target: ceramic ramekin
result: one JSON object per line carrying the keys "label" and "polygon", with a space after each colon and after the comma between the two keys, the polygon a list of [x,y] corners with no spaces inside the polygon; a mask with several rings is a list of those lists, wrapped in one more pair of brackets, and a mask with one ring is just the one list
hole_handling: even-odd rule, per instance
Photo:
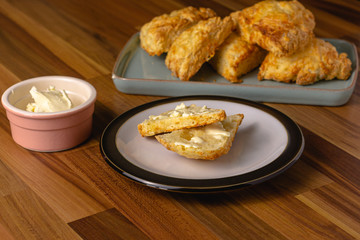
{"label": "ceramic ramekin", "polygon": [[[10,87],[3,93],[1,101],[6,111],[7,117],[10,123],[11,133],[15,142],[26,149],[43,152],[50,152],[66,150],[74,147],[85,141],[90,136],[92,128],[92,121],[96,96],[96,90],[91,84],[83,80],[71,77],[63,76],[43,76],[22,81]],[[49,113],[35,113],[26,111],[26,106],[32,99],[29,91],[33,85],[39,90],[44,90],[51,86],[55,86],[56,89],[64,89],[75,106],[68,110]]]}

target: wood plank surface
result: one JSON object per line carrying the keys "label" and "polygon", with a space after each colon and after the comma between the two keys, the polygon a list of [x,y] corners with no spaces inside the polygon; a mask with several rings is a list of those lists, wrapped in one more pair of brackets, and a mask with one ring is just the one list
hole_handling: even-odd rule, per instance
{"label": "wood plank surface", "polygon": [[[233,191],[203,194],[185,194],[154,189],[130,180],[112,169],[105,161],[99,149],[101,135],[106,126],[117,116],[139,105],[167,97],[124,94],[116,89],[111,78],[113,67],[119,53],[131,36],[139,31],[140,27],[154,17],[187,6],[212,8],[222,17],[258,2],[254,0],[201,0],[197,1],[179,0],[98,1],[94,0],[0,0],[0,93],[14,84],[33,77],[48,75],[63,75],[81,78],[92,84],[97,90],[92,136],[78,147],[61,152],[45,153],[30,151],[19,146],[13,141],[5,109],[0,107],[0,239],[234,239],[360,239],[360,83],[358,78],[351,99],[343,106],[331,107],[307,105],[264,103],[286,114],[298,124],[303,132],[306,144],[302,156],[292,167],[280,175],[258,185]],[[360,46],[360,1],[321,0],[317,1],[301,0],[304,5],[315,14],[316,22],[315,34],[319,37],[344,39],[354,43],[359,54]]]}

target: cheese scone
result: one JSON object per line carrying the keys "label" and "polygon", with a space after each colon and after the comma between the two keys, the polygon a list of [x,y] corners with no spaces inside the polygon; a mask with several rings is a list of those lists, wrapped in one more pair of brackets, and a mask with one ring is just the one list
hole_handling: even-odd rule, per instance
{"label": "cheese scone", "polygon": [[351,73],[351,62],[346,53],[338,53],[335,47],[322,39],[315,38],[305,49],[290,56],[279,57],[272,53],[268,54],[259,69],[258,80],[269,79],[282,82],[294,82],[300,85],[308,85],[316,82],[320,80],[328,80],[337,79],[344,80],[348,79]]}
{"label": "cheese scone", "polygon": [[216,122],[224,120],[226,117],[225,111],[221,109],[217,109],[209,108],[205,105],[201,107],[194,104],[187,106],[183,103],[182,103],[173,110],[170,110],[155,116],[154,115],[148,116],[150,117],[138,125],[138,129],[139,133],[143,136],[153,136],[157,134],[174,131],[179,129],[190,128],[207,125]]}
{"label": "cheese scone", "polygon": [[314,15],[300,3],[296,0],[290,1],[262,1],[252,6],[236,12],[232,13],[231,17],[237,22],[243,38],[250,43],[257,44],[261,47],[273,53],[278,56],[290,55],[302,48],[314,37],[313,30],[315,26],[315,22]]}
{"label": "cheese scone", "polygon": [[224,42],[219,48],[216,52],[215,55],[209,62],[214,69],[221,75],[226,79],[231,82],[241,82],[240,76],[245,74],[251,71],[255,68],[260,65],[266,55],[266,51],[254,44],[250,44],[242,39],[239,33],[233,32]]}
{"label": "cheese scone", "polygon": [[214,56],[216,50],[230,34],[232,32],[234,25],[230,17],[225,17],[223,20],[219,17],[214,17],[207,20],[203,20],[181,33],[175,40],[171,46],[166,57],[165,62],[166,66],[171,70],[173,75],[184,81],[188,81],[200,69],[203,64]]}
{"label": "cheese scone", "polygon": [[212,10],[208,8],[201,8],[197,9],[191,6],[182,9],[173,11],[169,14],[165,14],[158,16],[154,18],[149,22],[145,24],[141,27],[140,34],[140,44],[143,49],[148,52],[150,56],[156,55],[160,55],[168,51],[175,38],[186,29],[197,23],[198,21],[203,20],[216,16],[216,13]]}
{"label": "cheese scone", "polygon": [[235,115],[227,116],[225,120],[201,127],[179,130],[164,134],[155,136],[156,139],[169,150],[173,151],[187,158],[209,160],[213,160],[229,152],[230,149],[235,136],[244,116],[243,114],[237,114]]}

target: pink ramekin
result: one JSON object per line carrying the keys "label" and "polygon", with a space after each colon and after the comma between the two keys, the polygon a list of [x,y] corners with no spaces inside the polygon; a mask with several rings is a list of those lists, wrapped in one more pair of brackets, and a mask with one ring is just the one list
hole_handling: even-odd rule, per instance
{"label": "pink ramekin", "polygon": [[[7,117],[10,123],[11,133],[15,142],[26,149],[43,152],[50,152],[66,150],[74,147],[85,141],[91,135],[92,125],[92,121],[96,96],[96,90],[90,83],[76,78],[63,76],[43,76],[22,81],[10,87],[3,93],[1,101],[6,111]],[[34,86],[41,91],[46,89],[51,85],[58,89],[65,89],[69,97],[73,102],[75,106],[68,110],[50,113],[35,113],[24,110],[26,106],[31,100],[31,96],[29,92],[32,86]]]}

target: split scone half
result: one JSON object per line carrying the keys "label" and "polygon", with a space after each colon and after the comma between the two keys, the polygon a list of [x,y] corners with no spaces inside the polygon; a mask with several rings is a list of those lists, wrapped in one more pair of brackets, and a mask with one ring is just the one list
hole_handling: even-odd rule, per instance
{"label": "split scone half", "polygon": [[231,82],[242,82],[239,77],[251,71],[261,64],[265,57],[267,52],[255,44],[251,44],[247,42],[242,39],[239,33],[233,32],[224,42],[219,48],[216,52],[215,56],[209,61],[212,67],[221,75],[226,79]]}
{"label": "split scone half", "polygon": [[320,80],[330,80],[335,79],[344,80],[348,79],[351,74],[351,60],[348,58],[346,53],[338,53],[335,47],[330,43],[318,38],[314,38],[303,51],[298,52],[290,56],[279,57],[272,53],[268,54],[259,69],[258,78],[259,80],[268,79],[287,83],[294,82],[300,85],[307,85],[312,84]]}
{"label": "split scone half", "polygon": [[230,34],[234,28],[234,24],[231,18],[229,16],[222,19],[219,17],[215,17],[200,21],[195,25],[182,32],[175,40],[168,51],[165,61],[166,66],[171,70],[173,75],[179,78],[183,81],[188,81],[192,76],[196,74],[203,64],[212,58],[215,54],[216,50]]}
{"label": "split scone half", "polygon": [[158,141],[169,150],[173,151],[182,156],[193,159],[213,160],[229,152],[239,126],[241,123],[244,116],[243,114],[234,114],[236,115],[227,116],[225,120],[208,125],[194,128],[177,130],[170,133],[154,136]]}
{"label": "split scone half", "polygon": [[159,115],[153,116],[155,115],[148,116],[150,117],[138,125],[138,131],[143,137],[148,136],[155,136],[153,135],[174,131],[179,129],[190,128],[211,124],[215,122],[221,121],[226,118],[226,114],[224,110],[220,109],[209,108],[206,106],[199,107],[194,104],[187,106],[183,103],[182,103],[173,110],[170,110]]}
{"label": "split scone half", "polygon": [[167,52],[172,44],[176,37],[180,34],[186,29],[192,26],[201,20],[204,20],[216,16],[216,13],[212,10],[208,8],[200,8],[198,9],[190,6],[182,9],[173,11],[169,14],[165,14],[158,16],[154,18],[149,22],[145,24],[141,27],[140,34],[140,44],[142,48],[146,51],[152,56],[157,55],[159,56],[163,53]]}
{"label": "split scone half", "polygon": [[257,44],[261,47],[273,53],[278,56],[290,55],[302,48],[314,37],[313,29],[315,28],[315,19],[312,13],[299,2],[295,0],[289,1],[282,1],[268,0],[266,1],[262,1],[249,7],[231,14],[231,16],[237,24],[243,38],[248,42],[253,44]]}

